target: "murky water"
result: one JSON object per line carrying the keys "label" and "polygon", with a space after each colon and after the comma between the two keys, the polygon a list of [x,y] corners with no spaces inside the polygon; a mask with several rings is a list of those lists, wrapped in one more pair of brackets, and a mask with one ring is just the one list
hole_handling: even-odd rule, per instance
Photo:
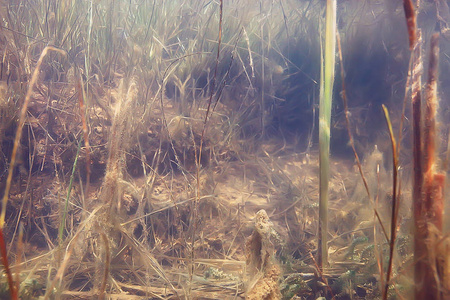
{"label": "murky water", "polygon": [[[75,299],[320,299],[411,299],[416,291],[413,273],[419,263],[416,253],[424,253],[436,267],[430,290],[439,290],[444,300],[450,293],[448,222],[439,212],[448,210],[448,186],[450,81],[449,33],[450,13],[446,1],[422,1],[414,4],[420,56],[412,55],[403,1],[337,1],[337,41],[331,124],[331,156],[319,163],[319,129],[321,70],[324,61],[326,1],[280,0],[241,1],[159,0],[8,1],[0,3],[0,48],[1,52],[0,95],[0,189],[3,200],[0,221],[5,247],[1,247],[5,273],[0,282],[0,299]],[[328,265],[318,266],[320,165],[330,167],[327,243]],[[413,233],[420,231],[413,213],[419,175],[423,176],[423,197],[430,207],[425,234],[430,252],[418,252]],[[430,98],[430,42],[433,32],[439,32],[436,115],[427,114],[425,100]],[[412,101],[422,95],[422,147],[414,140]],[[392,139],[382,104],[387,108],[397,147],[393,158]],[[418,173],[413,149],[418,149],[423,171]],[[431,127],[436,126],[434,142],[426,137]],[[398,210],[396,221],[392,224],[393,206]],[[431,151],[429,145],[435,145],[435,160]],[[390,243],[394,231],[396,243]]]}

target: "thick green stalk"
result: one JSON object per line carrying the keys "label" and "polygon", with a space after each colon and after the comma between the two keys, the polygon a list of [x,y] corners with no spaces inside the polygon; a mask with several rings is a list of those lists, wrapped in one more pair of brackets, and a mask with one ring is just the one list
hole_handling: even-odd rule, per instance
{"label": "thick green stalk", "polygon": [[326,15],[325,45],[324,54],[321,70],[321,75],[319,117],[319,138],[320,156],[319,161],[320,167],[319,222],[318,262],[320,268],[327,265],[328,261],[327,236],[328,230],[328,204],[329,166],[330,144],[330,131],[331,111],[335,70],[336,36],[336,0],[327,0]]}

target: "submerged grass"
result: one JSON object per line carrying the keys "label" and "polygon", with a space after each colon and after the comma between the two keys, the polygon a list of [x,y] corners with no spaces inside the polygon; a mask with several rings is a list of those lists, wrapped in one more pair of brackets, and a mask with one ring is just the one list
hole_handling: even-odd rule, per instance
{"label": "submerged grass", "polygon": [[13,176],[13,173],[15,168],[16,158],[22,134],[22,129],[25,123],[25,119],[27,114],[28,107],[32,94],[34,88],[37,81],[41,66],[44,59],[49,51],[53,51],[58,52],[64,55],[66,53],[61,50],[50,46],[45,47],[40,56],[32,75],[27,92],[25,96],[25,99],[21,109],[16,132],[12,152],[11,157],[5,189],[2,200],[2,209],[0,215],[0,228],[3,228],[5,223],[6,209]]}
{"label": "submerged grass", "polygon": [[81,146],[81,139],[78,144],[77,151],[75,157],[75,159],[73,163],[72,172],[70,176],[69,185],[68,184],[67,195],[65,201],[64,208],[62,211],[63,214],[61,220],[59,227],[58,235],[58,239],[59,245],[63,245],[63,236],[66,223],[66,217],[68,212],[69,206],[69,202],[72,189],[73,182],[75,177],[75,173],[79,156],[79,154]]}
{"label": "submerged grass", "polygon": [[[336,48],[336,13],[340,14],[344,49],[338,51],[350,70],[361,68],[362,62],[353,63],[353,52],[345,49],[361,29],[372,14],[384,20],[398,17],[398,6],[386,13],[383,6],[328,2],[324,54],[320,54],[318,21],[325,9],[321,1],[185,1],[45,1],[41,3],[12,1],[0,5],[1,40],[3,60],[0,79],[6,82],[8,99],[13,100],[17,121],[0,133],[1,150],[10,158],[0,222],[7,243],[14,244],[15,230],[10,224],[25,223],[24,248],[1,256],[15,262],[9,267],[11,275],[22,280],[18,293],[46,299],[87,298],[145,299],[149,297],[168,299],[241,299],[256,286],[263,287],[253,295],[264,292],[264,277],[276,297],[315,299],[321,296],[338,299],[380,297],[383,286],[374,278],[388,266],[393,267],[389,292],[402,289],[403,270],[411,263],[408,249],[408,213],[395,207],[406,221],[393,222],[390,227],[400,227],[396,246],[377,241],[375,227],[380,225],[385,238],[391,195],[390,172],[384,170],[383,147],[358,148],[356,144],[365,131],[360,116],[350,114],[355,85],[350,78],[343,91],[347,129],[364,185],[359,190],[358,175],[337,156],[330,156],[330,130],[339,130],[336,122],[331,122],[332,103]],[[261,209],[265,209],[264,219],[271,229],[258,237],[249,254],[244,248],[246,239],[263,224],[252,220],[261,217]],[[315,96],[320,75],[319,156],[315,150]],[[252,257],[256,257],[271,266],[263,277],[257,266],[249,273]],[[376,252],[391,253],[395,263],[377,261]],[[315,250],[319,248],[320,276],[313,275]],[[372,192],[377,204],[376,221],[372,221],[374,209],[366,203]],[[398,44],[383,38],[380,43],[391,52]],[[25,169],[30,179],[24,193],[21,177]],[[368,44],[367,56],[382,55]],[[355,138],[351,136],[350,117],[355,121]],[[437,247],[444,249],[449,245],[443,237]],[[320,155],[320,185],[316,174]],[[322,237],[317,245],[316,233],[320,227]],[[0,280],[1,297],[7,284]],[[319,206],[315,200],[319,193],[323,201]],[[67,53],[64,60],[54,53]],[[439,259],[446,261],[443,249]],[[306,131],[311,138],[303,142]]]}

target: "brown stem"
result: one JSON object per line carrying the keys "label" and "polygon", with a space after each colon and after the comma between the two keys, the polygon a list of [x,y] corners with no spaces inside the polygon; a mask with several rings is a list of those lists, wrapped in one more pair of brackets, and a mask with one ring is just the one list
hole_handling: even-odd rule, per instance
{"label": "brown stem", "polygon": [[423,161],[424,172],[420,197],[416,199],[415,205],[420,213],[415,214],[416,236],[415,253],[416,261],[415,272],[416,288],[415,293],[416,299],[441,299],[441,292],[439,276],[437,269],[439,269],[439,262],[436,258],[436,251],[434,247],[438,241],[438,237],[442,234],[443,222],[444,199],[443,192],[445,181],[445,175],[437,173],[435,164],[436,158],[436,129],[437,93],[438,66],[439,52],[439,34],[435,33],[431,38],[428,77],[426,88],[426,105],[423,130],[424,140],[423,150],[424,163]]}
{"label": "brown stem", "polygon": [[392,147],[393,163],[393,186],[392,199],[391,222],[391,232],[389,244],[389,259],[385,287],[383,295],[383,300],[386,300],[388,297],[388,293],[390,281],[392,275],[393,263],[393,257],[394,253],[397,230],[398,208],[397,187],[398,189],[398,157],[397,144],[393,132],[392,126],[387,108],[383,104],[383,108],[389,130],[390,138]]}
{"label": "brown stem", "polygon": [[417,36],[416,25],[416,16],[414,6],[412,2],[412,0],[404,0],[403,3],[404,9],[407,25],[409,40],[410,50],[413,50],[414,47],[418,38]]}
{"label": "brown stem", "polygon": [[10,294],[12,300],[17,300],[18,298],[18,289],[17,291],[16,286],[14,283],[13,279],[9,265],[7,255],[6,247],[2,228],[0,226],[0,248],[2,263],[5,269],[5,270],[7,277]]}

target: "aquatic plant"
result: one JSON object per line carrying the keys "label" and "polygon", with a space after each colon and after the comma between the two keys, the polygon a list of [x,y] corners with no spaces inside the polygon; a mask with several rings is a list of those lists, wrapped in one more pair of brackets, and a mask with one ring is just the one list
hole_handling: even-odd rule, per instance
{"label": "aquatic plant", "polygon": [[333,95],[334,78],[335,70],[336,42],[336,1],[328,0],[326,10],[325,40],[323,60],[321,68],[320,94],[319,115],[319,144],[320,158],[319,163],[320,173],[319,212],[318,255],[318,264],[321,269],[328,264],[328,247],[327,243],[328,239],[328,202],[329,196],[328,185],[330,174],[329,168],[330,146],[330,133],[331,111]]}
{"label": "aquatic plant", "polygon": [[[400,140],[410,129],[398,125],[399,98],[406,76],[408,47],[400,40],[407,35],[401,8],[396,1],[327,1],[334,6],[339,29],[341,74],[343,106],[337,101],[325,103],[326,98],[340,99],[333,86],[336,29],[327,22],[321,55],[321,20],[331,12],[322,1],[205,1],[201,0],[145,1],[102,0],[96,1],[8,1],[0,2],[0,189],[6,198],[1,209],[5,247],[1,252],[6,275],[0,279],[0,297],[47,298],[95,298],[236,299],[248,297],[325,298],[380,297],[387,285],[387,297],[407,296],[412,287],[409,271],[415,266],[410,245],[409,201],[412,188],[407,176],[410,145]],[[398,148],[400,194],[391,191],[393,170],[388,132],[382,120],[381,101],[389,108],[393,129],[399,127]],[[443,231],[431,231],[436,238],[435,251],[424,255],[437,262],[439,282],[446,293],[448,240]],[[320,100],[320,162],[324,176],[319,180],[316,111]],[[259,237],[254,228],[266,221],[271,233]],[[422,11],[429,15],[435,4],[422,1]],[[431,182],[440,169],[432,167],[426,181]],[[318,224],[322,231],[321,247],[317,245]],[[329,203],[318,207],[318,194]],[[397,222],[389,221],[393,211],[399,214]],[[360,174],[351,167],[355,155]],[[321,255],[322,266],[316,267],[316,254]],[[400,204],[392,210],[393,196]],[[433,25],[424,27],[424,38]],[[250,264],[246,265],[246,243]],[[431,109],[427,119],[434,119]],[[386,281],[388,267],[392,273]]]}

